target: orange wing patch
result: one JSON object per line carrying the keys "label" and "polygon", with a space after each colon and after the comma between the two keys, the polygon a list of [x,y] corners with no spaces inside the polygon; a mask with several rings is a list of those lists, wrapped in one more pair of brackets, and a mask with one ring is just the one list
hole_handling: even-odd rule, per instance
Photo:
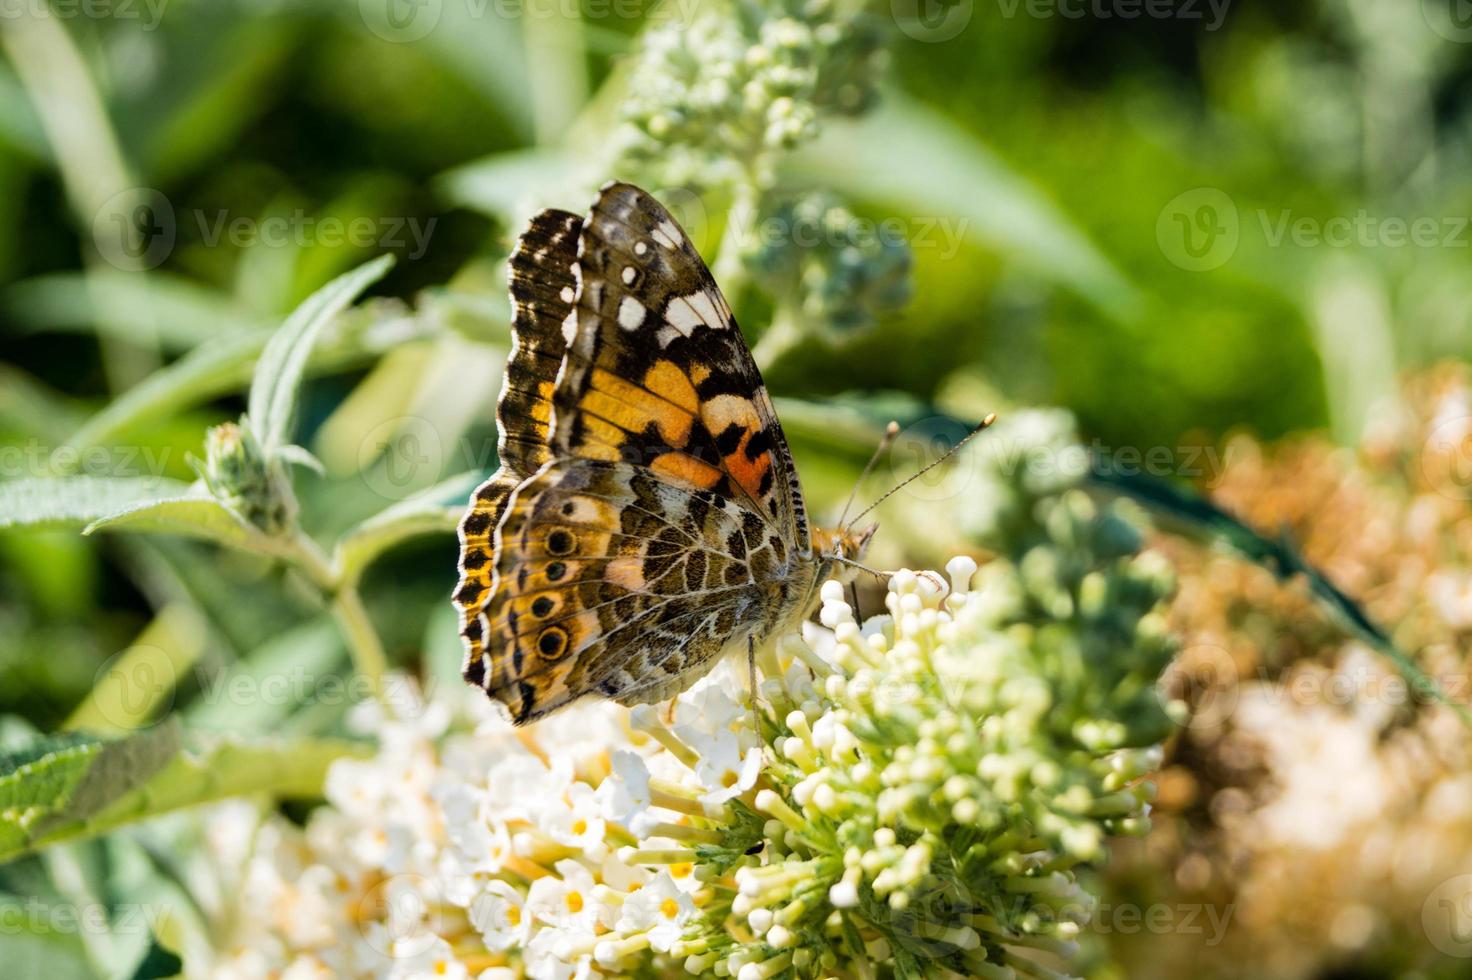
{"label": "orange wing patch", "polygon": [[717,444],[721,451],[723,465],[733,480],[752,500],[761,500],[768,488],[764,485],[773,463],[764,435],[764,426],[754,404],[748,398],[732,395],[720,395],[701,405],[701,417],[707,429],[716,436]]}

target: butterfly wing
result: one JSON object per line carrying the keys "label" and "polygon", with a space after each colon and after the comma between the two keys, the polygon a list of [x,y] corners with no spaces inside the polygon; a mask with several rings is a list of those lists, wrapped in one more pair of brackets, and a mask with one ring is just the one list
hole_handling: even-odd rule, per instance
{"label": "butterfly wing", "polygon": [[494,539],[495,562],[484,626],[491,664],[480,681],[521,724],[586,694],[598,693],[629,704],[657,700],[681,690],[733,642],[766,633],[798,604],[802,570],[811,564],[809,532],[799,484],[783,434],[755,363],[709,270],[670,214],[644,191],[618,183],[605,187],[579,232],[573,299],[560,332],[571,339],[553,394],[549,442],[553,459],[512,491]]}
{"label": "butterfly wing", "polygon": [[578,281],[566,366],[555,390],[551,440],[557,455],[624,461],[650,469],[662,479],[696,490],[709,490],[742,503],[806,550],[810,534],[800,487],[782,430],[755,363],[726,302],[704,262],[667,210],[648,194],[628,184],[612,183],[605,187],[581,230],[576,274]]}
{"label": "butterfly wing", "polygon": [[503,515],[512,491],[552,457],[548,439],[555,381],[567,346],[561,327],[574,302],[575,279],[573,273],[582,218],[567,212],[547,209],[534,217],[509,260],[510,290],[513,308],[512,345],[497,409],[499,470],[476,491],[460,526],[460,579],[453,597],[461,614],[461,632],[467,647],[466,677],[479,684],[486,668],[483,663],[485,623],[482,616],[491,592],[493,532]]}
{"label": "butterfly wing", "polygon": [[732,640],[763,628],[773,603],[780,605],[787,583],[765,584],[786,556],[786,544],[757,515],[715,492],[689,489],[659,478],[651,470],[621,462],[577,458],[550,463],[514,492],[496,536],[496,581],[488,617],[491,673],[484,680],[488,693],[505,704],[516,724],[533,720],[583,695],[594,692],[627,704],[656,701],[679,691],[705,672]]}

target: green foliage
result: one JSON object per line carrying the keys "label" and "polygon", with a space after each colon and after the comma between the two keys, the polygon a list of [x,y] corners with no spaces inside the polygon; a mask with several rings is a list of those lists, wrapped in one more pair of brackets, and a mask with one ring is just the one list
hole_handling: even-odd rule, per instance
{"label": "green foliage", "polygon": [[42,737],[0,759],[0,863],[57,843],[104,833],[175,810],[233,796],[265,793],[285,798],[317,795],[329,763],[358,751],[353,743],[341,740],[309,739],[246,742],[228,739],[196,739],[187,746],[181,726],[173,721],[120,738],[106,739],[74,732]]}

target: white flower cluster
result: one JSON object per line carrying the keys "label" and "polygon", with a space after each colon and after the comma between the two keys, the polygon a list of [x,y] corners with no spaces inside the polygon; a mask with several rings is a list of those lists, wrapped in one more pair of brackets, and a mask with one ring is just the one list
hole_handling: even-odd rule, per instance
{"label": "white flower cluster", "polygon": [[230,936],[207,972],[213,977],[551,978],[683,972],[755,980],[783,975],[811,978],[882,962],[907,975],[1054,976],[1034,958],[1038,952],[1066,958],[1093,905],[1073,877],[1076,866],[1097,859],[1106,833],[1140,831],[1152,787],[1138,778],[1159,761],[1157,747],[1125,745],[1106,719],[1059,718],[1049,677],[1014,634],[999,630],[996,600],[969,585],[977,565],[964,557],[949,563],[950,589],[934,573],[894,575],[885,614],[859,625],[835,582],[823,588],[822,623],[762,654],[759,708],[739,702],[745,670],[725,665],[669,705],[627,711],[605,702],[587,702],[524,730],[514,730],[479,703],[455,723],[445,701],[377,709],[368,721],[382,747],[372,760],[338,762],[330,772],[325,805],[300,829],[276,818],[261,826],[222,927]]}

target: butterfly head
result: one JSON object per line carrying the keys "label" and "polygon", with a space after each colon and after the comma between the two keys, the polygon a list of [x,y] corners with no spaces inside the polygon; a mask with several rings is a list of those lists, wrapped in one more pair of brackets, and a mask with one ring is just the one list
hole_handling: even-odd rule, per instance
{"label": "butterfly head", "polygon": [[815,528],[814,533],[814,546],[821,557],[828,560],[857,561],[862,559],[870,542],[878,528],[878,523],[872,523],[865,527],[857,529],[850,525],[834,529]]}

